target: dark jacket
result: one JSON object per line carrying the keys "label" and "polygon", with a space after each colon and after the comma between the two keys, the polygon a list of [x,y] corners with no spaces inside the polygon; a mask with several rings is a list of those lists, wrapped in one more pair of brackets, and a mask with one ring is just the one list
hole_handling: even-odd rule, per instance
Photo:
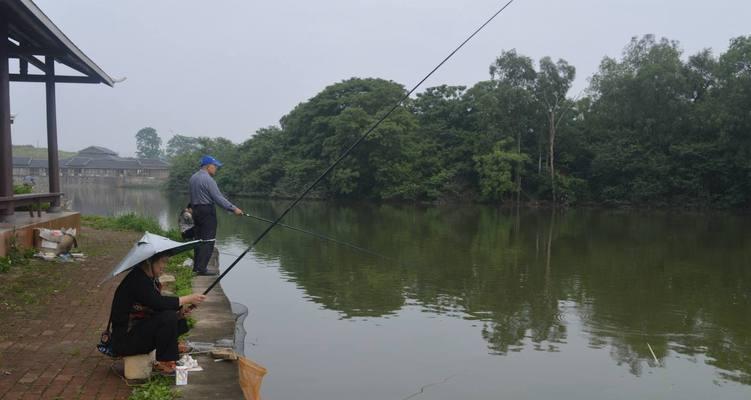
{"label": "dark jacket", "polygon": [[167,310],[179,310],[179,297],[169,296],[162,296],[159,290],[157,281],[149,277],[140,267],[136,267],[128,273],[116,290],[112,305],[112,338],[116,341],[127,333],[132,314],[140,314],[148,319],[149,313]]}

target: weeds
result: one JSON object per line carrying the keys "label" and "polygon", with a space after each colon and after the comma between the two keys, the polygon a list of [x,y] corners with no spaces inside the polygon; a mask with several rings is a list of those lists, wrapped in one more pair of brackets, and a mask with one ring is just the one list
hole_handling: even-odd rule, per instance
{"label": "weeds", "polygon": [[27,265],[35,252],[34,249],[24,249],[19,246],[15,232],[8,238],[8,255],[5,257],[0,257],[0,274],[10,270],[11,266],[16,265]]}
{"label": "weeds", "polygon": [[157,375],[152,377],[144,384],[134,390],[128,399],[131,400],[171,400],[179,397],[179,392],[171,386],[173,385],[174,378]]}

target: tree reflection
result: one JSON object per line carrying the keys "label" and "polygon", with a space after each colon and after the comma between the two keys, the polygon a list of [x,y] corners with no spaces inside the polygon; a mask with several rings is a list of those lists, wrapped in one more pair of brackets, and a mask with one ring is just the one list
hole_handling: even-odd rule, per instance
{"label": "tree reflection", "polygon": [[[563,351],[567,336],[567,319],[575,316],[588,336],[590,347],[607,349],[616,363],[625,365],[633,375],[640,375],[645,365],[655,365],[647,343],[660,361],[673,352],[690,357],[704,356],[726,379],[751,384],[751,321],[747,318],[751,304],[750,235],[745,228],[749,218],[718,215],[641,214],[630,212],[567,211],[562,213],[457,206],[432,208],[363,205],[335,206],[311,202],[295,210],[284,222],[354,243],[400,261],[395,264],[299,233],[277,229],[256,249],[260,256],[278,259],[284,274],[318,304],[341,313],[343,318],[381,316],[395,313],[407,304],[418,304],[430,312],[481,321],[480,333],[494,355],[523,350]],[[265,226],[248,221],[232,233],[251,239]],[[266,202],[254,208],[263,217],[272,217],[281,210]]]}

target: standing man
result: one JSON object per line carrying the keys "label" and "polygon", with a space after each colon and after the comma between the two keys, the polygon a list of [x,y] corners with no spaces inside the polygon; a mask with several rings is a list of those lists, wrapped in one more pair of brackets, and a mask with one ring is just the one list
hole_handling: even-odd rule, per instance
{"label": "standing man", "polygon": [[243,211],[228,201],[222,194],[213,178],[222,163],[210,155],[204,155],[201,159],[199,170],[191,176],[189,181],[190,187],[190,203],[193,211],[194,233],[196,239],[213,240],[201,244],[195,249],[193,271],[199,275],[217,275],[208,271],[207,266],[214,249],[214,240],[216,235],[217,223],[215,204],[237,215],[243,215]]}

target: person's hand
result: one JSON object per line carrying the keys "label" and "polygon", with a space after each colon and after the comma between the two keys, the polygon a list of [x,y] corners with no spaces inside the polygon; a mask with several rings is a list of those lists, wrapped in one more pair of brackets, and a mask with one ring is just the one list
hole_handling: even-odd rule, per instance
{"label": "person's hand", "polygon": [[244,215],[244,213],[240,208],[236,207],[235,207],[233,212],[235,213],[233,214],[240,216]]}
{"label": "person's hand", "polygon": [[191,314],[191,313],[195,307],[196,306],[184,306],[186,307],[181,307],[179,311],[179,318],[183,319]]}
{"label": "person's hand", "polygon": [[205,301],[205,300],[207,296],[202,294],[193,294],[189,296],[189,303],[194,305],[198,305]]}

